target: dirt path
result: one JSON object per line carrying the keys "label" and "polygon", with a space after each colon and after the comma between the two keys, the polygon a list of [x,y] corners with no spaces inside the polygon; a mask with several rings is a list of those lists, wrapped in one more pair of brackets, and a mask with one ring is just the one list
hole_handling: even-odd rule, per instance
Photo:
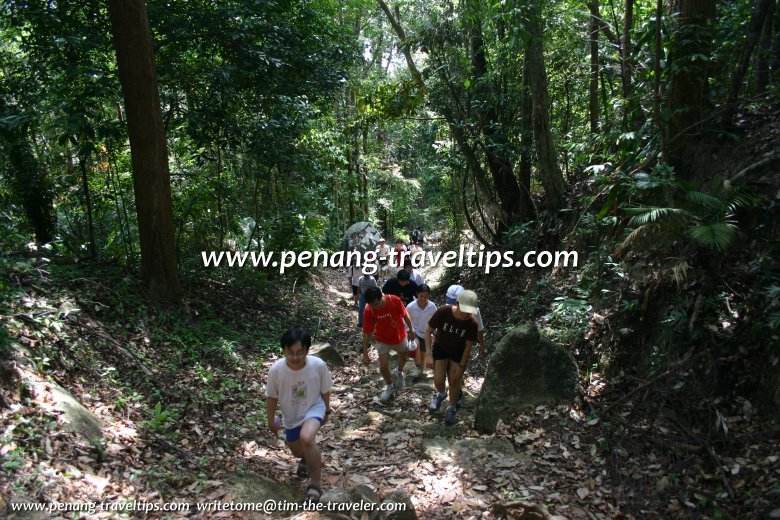
{"label": "dirt path", "polygon": [[[336,332],[329,340],[345,358],[345,367],[334,371],[335,385],[332,398],[333,420],[322,429],[324,487],[366,484],[380,495],[402,488],[411,498],[419,515],[426,518],[480,517],[493,506],[524,501],[544,505],[552,512],[570,519],[589,518],[613,518],[618,511],[616,501],[602,481],[603,460],[593,465],[591,425],[570,407],[554,408],[540,406],[510,424],[503,424],[495,436],[484,436],[472,429],[475,400],[482,383],[482,377],[469,376],[466,382],[466,398],[456,426],[444,427],[442,411],[431,415],[426,408],[433,392],[432,379],[407,381],[407,385],[389,404],[380,403],[378,397],[383,387],[374,348],[369,368],[362,367],[358,353],[361,337],[356,328],[356,311],[343,304],[351,301],[345,274],[327,270],[321,276],[331,316],[330,330]],[[284,454],[279,440],[279,451],[292,470],[294,460]]]}

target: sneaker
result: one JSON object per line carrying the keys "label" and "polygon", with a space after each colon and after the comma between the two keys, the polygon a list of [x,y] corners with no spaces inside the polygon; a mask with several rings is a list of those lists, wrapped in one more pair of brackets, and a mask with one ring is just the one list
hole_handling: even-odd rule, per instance
{"label": "sneaker", "polygon": [[437,392],[432,399],[429,407],[429,411],[434,412],[438,411],[442,403],[445,399],[446,394],[444,392],[440,393]]}
{"label": "sneaker", "polygon": [[411,371],[410,376],[413,378],[417,378],[421,376],[421,371],[419,366],[415,366],[415,368]]}
{"label": "sneaker", "polygon": [[390,400],[393,396],[395,392],[395,387],[393,384],[389,384],[385,389],[380,396],[380,401],[384,403]]}
{"label": "sneaker", "polygon": [[405,387],[405,373],[400,371],[396,370],[394,380],[395,378],[395,386],[400,389]]}
{"label": "sneaker", "polygon": [[464,397],[464,393],[462,389],[461,388],[460,393],[455,406],[457,411],[461,407]]}
{"label": "sneaker", "polygon": [[456,415],[457,410],[455,406],[450,405],[447,409],[444,421],[445,425],[449,426],[453,425],[457,422]]}

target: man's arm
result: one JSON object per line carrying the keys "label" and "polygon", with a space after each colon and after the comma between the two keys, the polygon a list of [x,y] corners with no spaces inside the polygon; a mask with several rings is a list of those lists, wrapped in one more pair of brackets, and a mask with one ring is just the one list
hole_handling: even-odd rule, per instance
{"label": "man's arm", "polygon": [[365,366],[369,364],[368,351],[368,347],[370,340],[371,334],[363,332],[362,352],[363,356],[362,362]]}
{"label": "man's arm", "polygon": [[415,333],[411,319],[408,313],[409,312],[404,312],[403,317],[403,318],[407,325],[408,331],[408,338],[410,339],[414,339],[415,335]]}
{"label": "man's arm", "polygon": [[459,364],[462,371],[468,362],[470,353],[473,347],[474,342],[471,340],[466,340],[462,358]]}
{"label": "man's arm", "polygon": [[277,408],[278,402],[278,398],[268,397],[266,399],[266,411],[268,426],[270,430],[274,433],[278,432],[281,427],[275,421],[276,417],[275,416]]}
{"label": "man's arm", "polygon": [[330,400],[330,392],[325,393],[321,394],[323,400],[325,404],[326,412],[325,410],[325,415],[323,418],[323,425],[328,420],[331,412],[330,403],[329,398]]}

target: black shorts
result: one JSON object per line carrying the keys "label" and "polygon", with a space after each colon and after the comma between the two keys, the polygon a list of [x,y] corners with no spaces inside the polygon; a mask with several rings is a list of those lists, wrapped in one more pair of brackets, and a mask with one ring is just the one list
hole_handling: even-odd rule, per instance
{"label": "black shorts", "polygon": [[443,349],[438,343],[434,342],[432,349],[432,353],[434,361],[443,360],[453,361],[457,363],[461,362],[465,348],[459,349],[456,351],[448,351]]}

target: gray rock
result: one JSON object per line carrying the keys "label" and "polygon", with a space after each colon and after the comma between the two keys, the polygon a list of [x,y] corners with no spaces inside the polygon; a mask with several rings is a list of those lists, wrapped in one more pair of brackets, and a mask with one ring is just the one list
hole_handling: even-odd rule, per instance
{"label": "gray rock", "polygon": [[[224,484],[232,502],[251,503],[257,503],[261,504],[267,500],[290,503],[298,503],[303,496],[301,491],[296,487],[249,472],[238,472],[225,475]],[[268,517],[260,510],[255,512],[243,512],[249,519]],[[280,512],[273,516],[289,516],[289,512]]]}
{"label": "gray rock", "polygon": [[566,350],[544,338],[540,338],[537,328],[533,325],[525,325],[511,331],[501,339],[491,359],[482,389],[476,405],[475,420],[475,428],[483,432],[494,433],[498,419],[512,417],[524,407],[552,401],[573,401],[577,394],[579,377],[576,361]]}
{"label": "gray rock", "polygon": [[35,395],[42,395],[48,393],[51,397],[51,406],[61,413],[61,426],[63,430],[79,434],[93,445],[99,444],[103,439],[103,424],[100,418],[89,410],[64,388],[53,382],[43,380],[39,375],[32,361],[33,355],[30,350],[18,343],[12,342],[11,347],[15,361],[21,370],[22,379]]}
{"label": "gray rock", "polygon": [[333,366],[339,367],[344,365],[344,359],[335,348],[328,343],[315,343],[310,347],[309,354],[315,356],[319,357],[327,363]]}
{"label": "gray rock", "polygon": [[363,253],[375,250],[381,236],[380,232],[369,222],[362,221],[351,225],[344,233],[340,246],[342,251],[348,251],[357,250]]}
{"label": "gray rock", "polygon": [[58,385],[51,383],[51,393],[56,407],[62,411],[62,417],[66,420],[62,426],[63,430],[80,434],[92,444],[97,444],[101,442],[103,438],[102,428],[103,424],[99,418],[80,403],[68,392]]}
{"label": "gray rock", "polygon": [[414,520],[418,519],[414,506],[406,492],[400,490],[396,490],[385,496],[381,503],[384,504],[391,504],[389,503],[403,505],[399,510],[391,511],[382,511],[378,517],[382,520]]}
{"label": "gray rock", "polygon": [[347,490],[340,487],[335,487],[324,491],[319,501],[325,504],[332,503],[352,503],[353,499],[351,495]]}
{"label": "gray rock", "polygon": [[352,498],[353,502],[358,502],[362,501],[376,503],[378,502],[378,498],[375,492],[369,487],[365,485],[359,485],[354,487],[350,490],[350,494]]}

